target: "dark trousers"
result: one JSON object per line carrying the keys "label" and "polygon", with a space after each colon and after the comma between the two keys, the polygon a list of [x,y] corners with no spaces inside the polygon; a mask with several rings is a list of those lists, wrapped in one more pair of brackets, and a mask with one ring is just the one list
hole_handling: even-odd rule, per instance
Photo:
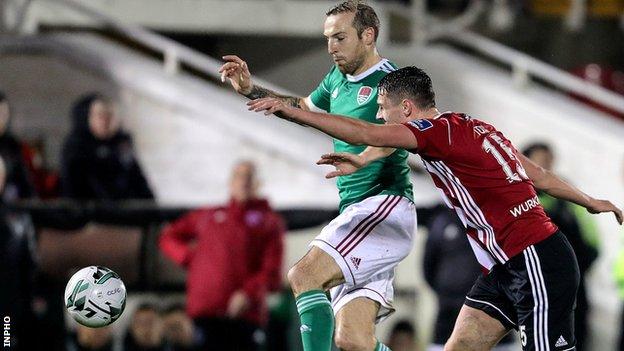
{"label": "dark trousers", "polygon": [[235,320],[223,318],[199,318],[194,320],[196,326],[202,334],[202,341],[201,350],[212,351],[222,350],[227,351],[258,351],[264,342],[264,331],[258,326],[243,320]]}
{"label": "dark trousers", "polygon": [[588,331],[588,322],[589,306],[585,285],[584,278],[582,275],[580,282],[579,289],[577,295],[577,302],[575,312],[575,331],[577,343],[576,346],[576,351],[586,351],[586,342]]}

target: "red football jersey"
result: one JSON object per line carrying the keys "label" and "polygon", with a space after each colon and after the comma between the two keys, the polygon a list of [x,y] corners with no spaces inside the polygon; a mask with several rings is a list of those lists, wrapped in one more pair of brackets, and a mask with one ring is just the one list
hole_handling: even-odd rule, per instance
{"label": "red football jersey", "polygon": [[543,240],[556,232],[557,228],[546,214],[540,204],[532,182],[527,175],[518,158],[518,152],[507,138],[491,125],[463,114],[446,112],[433,119],[414,120],[404,124],[411,130],[418,142],[418,149],[410,151],[420,155],[436,186],[442,190],[443,198],[448,206],[456,211],[466,227],[470,243],[481,265],[488,269],[497,263],[504,263],[527,247]]}

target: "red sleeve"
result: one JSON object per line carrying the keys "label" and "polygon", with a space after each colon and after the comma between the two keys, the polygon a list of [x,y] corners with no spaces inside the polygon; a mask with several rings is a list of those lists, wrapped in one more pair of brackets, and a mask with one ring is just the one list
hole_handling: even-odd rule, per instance
{"label": "red sleeve", "polygon": [[248,296],[253,299],[262,296],[269,291],[276,291],[281,288],[282,278],[282,266],[285,226],[281,217],[274,213],[271,220],[272,222],[262,256],[262,265],[260,270],[252,277],[245,282],[243,289]]}
{"label": "red sleeve", "polygon": [[159,245],[162,252],[169,258],[178,264],[184,267],[188,266],[192,257],[191,241],[196,237],[196,226],[197,218],[201,215],[200,211],[195,211],[185,215],[174,222],[168,225],[163,229],[159,238]]}
{"label": "red sleeve", "polygon": [[414,120],[403,124],[413,133],[417,140],[418,148],[413,151],[423,156],[426,156],[434,158],[442,158],[448,155],[451,150],[450,122],[444,118],[439,118],[435,119],[424,119]]}

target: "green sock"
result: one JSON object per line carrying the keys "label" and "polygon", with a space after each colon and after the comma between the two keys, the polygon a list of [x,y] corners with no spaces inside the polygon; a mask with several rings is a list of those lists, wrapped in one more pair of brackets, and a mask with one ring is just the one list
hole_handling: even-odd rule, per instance
{"label": "green sock", "polygon": [[301,325],[300,329],[301,333],[304,351],[330,351],[332,346],[332,342],[334,327],[334,319],[332,307],[324,292],[320,290],[312,290],[303,293],[296,298],[297,309],[300,317]]}
{"label": "green sock", "polygon": [[378,341],[376,347],[375,346],[375,351],[391,351],[391,349],[382,343]]}

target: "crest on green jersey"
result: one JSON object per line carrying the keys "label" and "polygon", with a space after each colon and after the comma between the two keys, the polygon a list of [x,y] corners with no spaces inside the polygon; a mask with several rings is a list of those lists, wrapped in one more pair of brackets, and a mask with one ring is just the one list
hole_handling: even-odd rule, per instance
{"label": "crest on green jersey", "polygon": [[368,86],[362,86],[358,91],[357,97],[357,101],[359,105],[361,105],[367,102],[373,94],[373,88],[372,88]]}

